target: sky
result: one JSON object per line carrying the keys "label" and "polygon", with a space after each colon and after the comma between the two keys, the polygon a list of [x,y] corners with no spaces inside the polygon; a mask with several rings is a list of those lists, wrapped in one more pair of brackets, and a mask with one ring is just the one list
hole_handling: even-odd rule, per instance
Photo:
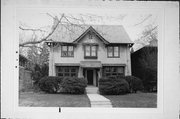
{"label": "sky", "polygon": [[18,9],[17,12],[17,22],[18,26],[20,24],[29,28],[40,28],[48,26],[52,26],[53,22],[53,18],[46,14],[48,13],[52,15],[52,16],[56,16],[60,17],[62,13],[63,13],[68,16],[72,16],[76,18],[80,18],[83,17],[83,18],[87,24],[92,24],[111,25],[123,25],[129,36],[132,41],[136,40],[141,37],[143,29],[148,25],[151,24],[157,24],[158,15],[153,10],[144,12],[135,12],[127,12],[127,10],[122,11],[118,12],[119,11],[113,12],[116,10],[105,11],[107,10],[83,10],[81,9],[77,10],[69,9],[65,9],[55,8],[57,9],[51,8],[45,9],[41,8],[37,9],[38,8],[27,8],[25,9]]}

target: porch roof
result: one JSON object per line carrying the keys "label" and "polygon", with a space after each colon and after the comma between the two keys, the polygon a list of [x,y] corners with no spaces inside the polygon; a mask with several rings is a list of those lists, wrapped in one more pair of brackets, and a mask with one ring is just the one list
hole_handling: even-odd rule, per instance
{"label": "porch roof", "polygon": [[81,67],[88,68],[98,68],[102,67],[101,61],[81,61],[80,64]]}
{"label": "porch roof", "polygon": [[77,63],[55,63],[55,66],[79,66],[81,64]]}

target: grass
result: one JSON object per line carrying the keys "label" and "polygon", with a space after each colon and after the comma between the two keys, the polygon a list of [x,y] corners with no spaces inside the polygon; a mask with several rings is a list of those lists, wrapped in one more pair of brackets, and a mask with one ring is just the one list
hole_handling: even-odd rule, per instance
{"label": "grass", "polygon": [[157,94],[155,93],[143,93],[137,92],[139,93],[135,93],[124,95],[103,95],[110,100],[114,108],[115,107],[131,107],[129,108],[133,107],[132,108],[134,107],[155,108],[157,107]]}
{"label": "grass", "polygon": [[[80,95],[62,94],[45,94],[39,93],[25,92],[19,94],[19,106],[38,107],[90,107],[90,102],[87,96],[88,95]],[[136,108],[140,107],[149,108],[156,108],[157,106],[157,94],[155,93],[145,93],[137,92],[139,93],[135,93],[124,95],[103,95],[110,100],[114,108],[115,107],[126,107],[131,108],[136,107]]]}
{"label": "grass", "polygon": [[76,95],[60,94],[44,94],[28,92],[24,92],[26,93],[20,93],[19,96],[19,106],[23,106],[38,107],[90,107],[90,103],[88,98],[87,95]]}

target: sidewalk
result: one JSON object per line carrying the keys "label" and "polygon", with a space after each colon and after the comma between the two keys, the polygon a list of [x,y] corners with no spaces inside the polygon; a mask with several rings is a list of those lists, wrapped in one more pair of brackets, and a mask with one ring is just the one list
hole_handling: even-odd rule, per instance
{"label": "sidewalk", "polygon": [[98,93],[98,88],[94,86],[90,86],[86,87],[86,89],[87,95],[90,101],[91,105],[91,107],[112,107],[112,105],[109,99],[106,98]]}

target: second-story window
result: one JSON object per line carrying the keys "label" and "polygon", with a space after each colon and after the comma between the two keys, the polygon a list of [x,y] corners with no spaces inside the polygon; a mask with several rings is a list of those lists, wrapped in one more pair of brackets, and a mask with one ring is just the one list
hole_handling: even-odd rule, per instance
{"label": "second-story window", "polygon": [[61,52],[61,56],[64,57],[73,57],[74,55],[74,47],[72,46],[62,46]]}
{"label": "second-story window", "polygon": [[120,56],[120,50],[118,46],[108,46],[107,50],[107,54],[109,58],[119,58]]}
{"label": "second-story window", "polygon": [[85,58],[90,58],[97,59],[97,46],[95,45],[85,45],[84,48],[84,52]]}

